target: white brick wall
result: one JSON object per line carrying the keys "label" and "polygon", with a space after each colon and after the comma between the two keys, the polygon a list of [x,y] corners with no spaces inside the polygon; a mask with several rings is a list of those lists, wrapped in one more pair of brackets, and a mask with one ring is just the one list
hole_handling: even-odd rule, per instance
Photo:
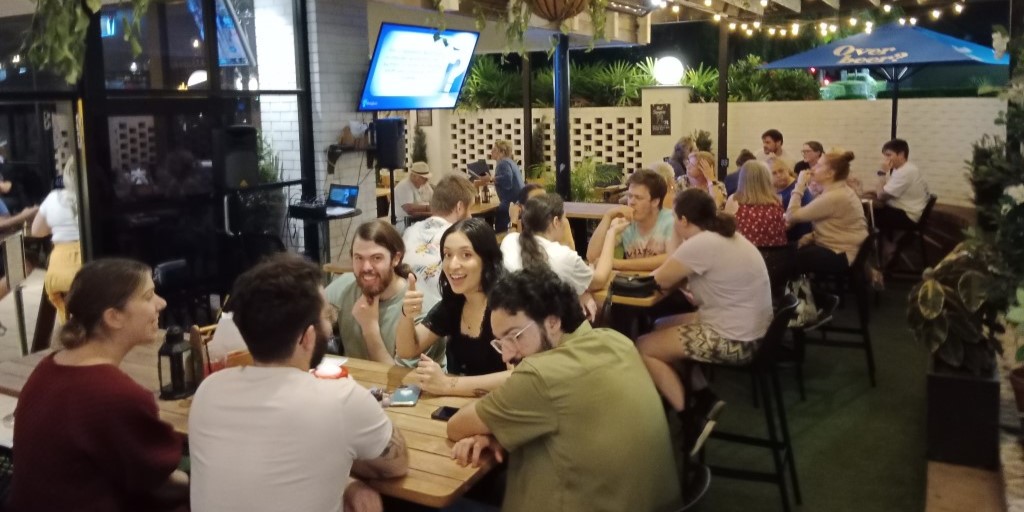
{"label": "white brick wall", "polygon": [[360,188],[358,206],[363,212],[362,217],[330,222],[330,238],[331,260],[345,264],[349,262],[349,250],[355,226],[376,217],[375,178],[372,168],[367,167],[364,152],[343,155],[336,166],[334,174],[327,174],[326,149],[331,144],[336,143],[343,127],[353,120],[369,121],[371,116],[356,111],[369,59],[367,48],[367,2],[363,0],[313,0],[308,3],[308,10],[314,139],[313,147],[314,151],[318,194],[324,194],[330,183],[358,184]]}
{"label": "white brick wall", "polygon": [[[880,161],[882,144],[890,138],[891,102],[886,101],[735,102],[729,104],[729,135],[727,153],[732,161],[743,148],[756,152],[761,150],[760,134],[771,127],[784,133],[786,149],[794,159],[799,158],[802,142],[816,139],[827,148],[840,147],[854,152],[853,175],[871,184]],[[1005,129],[995,124],[994,119],[1006,106],[1005,101],[993,98],[937,98],[900,100],[898,134],[910,144],[911,158],[925,173],[932,192],[939,195],[939,203],[970,206],[971,188],[965,177],[965,161],[971,157],[971,144],[986,134],[1005,136]],[[478,141],[505,134],[504,125],[521,119],[522,111],[518,109],[495,109],[464,114],[454,113],[430,144],[441,144],[441,162],[430,162],[433,169],[461,170],[464,162],[486,157]],[[657,161],[670,154],[677,137],[652,142],[648,126],[644,125],[635,133],[613,133],[600,135],[604,142],[594,154],[599,160],[622,165],[628,170]],[[643,107],[571,109],[573,161],[577,161],[588,134],[581,124],[593,119],[645,119]],[[697,129],[710,130],[713,139],[717,137],[717,105],[706,103],[682,104],[681,112],[672,111],[673,132],[687,134]],[[459,119],[483,120],[485,129],[464,136],[457,132],[464,123]],[[551,109],[533,109],[535,118],[545,115],[552,119]],[[545,154],[550,162],[554,160],[553,138]],[[521,138],[513,138],[513,144],[521,151]],[[610,152],[605,149],[610,145],[616,148]]]}

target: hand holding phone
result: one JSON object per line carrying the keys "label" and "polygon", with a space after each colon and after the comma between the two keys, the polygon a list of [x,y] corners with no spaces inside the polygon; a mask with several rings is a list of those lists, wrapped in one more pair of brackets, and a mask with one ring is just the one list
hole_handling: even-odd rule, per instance
{"label": "hand holding phone", "polygon": [[442,406],[435,410],[431,415],[432,419],[446,422],[451,419],[454,414],[458,412],[459,408],[452,407],[446,406]]}

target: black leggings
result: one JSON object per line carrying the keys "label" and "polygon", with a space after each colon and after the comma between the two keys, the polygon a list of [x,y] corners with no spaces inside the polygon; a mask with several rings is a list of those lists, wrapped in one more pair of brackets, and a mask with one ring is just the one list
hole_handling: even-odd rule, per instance
{"label": "black leggings", "polygon": [[[824,274],[842,275],[849,271],[849,263],[845,253],[837,253],[827,248],[811,243],[797,250],[795,275],[811,273],[820,276]],[[817,285],[816,279],[811,279],[811,286],[816,304],[821,304],[822,298],[821,291]]]}

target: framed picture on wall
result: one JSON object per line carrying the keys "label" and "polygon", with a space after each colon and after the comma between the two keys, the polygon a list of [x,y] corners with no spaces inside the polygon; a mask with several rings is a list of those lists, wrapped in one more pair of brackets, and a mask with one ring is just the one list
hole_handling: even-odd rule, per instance
{"label": "framed picture on wall", "polygon": [[417,126],[426,127],[432,126],[432,110],[426,109],[424,110],[417,110],[416,112]]}

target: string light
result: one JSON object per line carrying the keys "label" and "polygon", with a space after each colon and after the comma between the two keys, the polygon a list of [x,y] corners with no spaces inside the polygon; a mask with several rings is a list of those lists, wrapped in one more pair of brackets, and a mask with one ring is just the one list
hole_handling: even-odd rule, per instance
{"label": "string light", "polygon": [[850,25],[852,26],[856,26],[858,23],[858,19],[855,17],[851,17],[849,21]]}
{"label": "string light", "polygon": [[745,30],[744,31],[748,29],[748,24],[746,23],[742,23],[740,26],[741,30]]}
{"label": "string light", "polygon": [[756,29],[760,29],[761,25],[761,22],[759,21],[754,21],[753,24],[753,28]]}
{"label": "string light", "polygon": [[798,23],[793,23],[791,26],[791,32],[793,36],[799,35],[799,31],[800,27]]}
{"label": "string light", "polygon": [[917,19],[916,17],[910,17],[909,19],[909,23],[912,25],[916,25],[918,20]]}
{"label": "string light", "polygon": [[962,12],[965,6],[961,3],[955,3],[954,6],[954,12],[957,14],[963,13]]}
{"label": "string light", "polygon": [[774,36],[776,33],[776,29],[775,27],[771,27],[768,29],[768,33],[770,36]]}
{"label": "string light", "polygon": [[721,17],[722,18],[720,14],[716,13],[713,17],[714,21],[717,22],[721,21]]}
{"label": "string light", "polygon": [[827,29],[828,25],[826,22],[820,22],[819,24],[819,28],[821,31],[825,31]]}
{"label": "string light", "polygon": [[868,30],[869,29],[873,27],[873,21],[868,20],[868,21],[865,22],[865,26]]}
{"label": "string light", "polygon": [[736,23],[734,22],[730,22],[728,26],[729,30],[732,31],[736,29]]}
{"label": "string light", "polygon": [[704,0],[704,6],[709,7],[713,6],[712,5],[712,0]]}
{"label": "string light", "polygon": [[936,20],[940,18],[941,16],[941,11],[938,9],[933,9],[930,13],[932,19]]}
{"label": "string light", "polygon": [[785,36],[787,35],[787,30],[785,29],[781,29],[779,33],[780,33],[780,35],[784,37]]}
{"label": "string light", "polygon": [[680,9],[678,5],[674,5],[671,7],[671,11],[675,14],[678,14],[680,11]]}
{"label": "string light", "polygon": [[872,27],[870,26],[866,26],[864,32],[867,34],[871,34],[872,32]]}
{"label": "string light", "polygon": [[832,34],[833,33],[837,32],[838,27],[834,24],[833,24],[829,26],[829,30]]}
{"label": "string light", "polygon": [[749,37],[753,35],[753,30],[751,29],[747,29],[746,31],[746,35]]}
{"label": "string light", "polygon": [[760,3],[761,7],[767,7],[769,2],[767,1],[769,0],[760,0]]}
{"label": "string light", "polygon": [[906,24],[906,19],[901,17],[901,18],[898,19],[898,22],[901,26]]}
{"label": "string light", "polygon": [[885,13],[890,13],[892,8],[893,7],[889,4],[885,4],[882,8]]}

